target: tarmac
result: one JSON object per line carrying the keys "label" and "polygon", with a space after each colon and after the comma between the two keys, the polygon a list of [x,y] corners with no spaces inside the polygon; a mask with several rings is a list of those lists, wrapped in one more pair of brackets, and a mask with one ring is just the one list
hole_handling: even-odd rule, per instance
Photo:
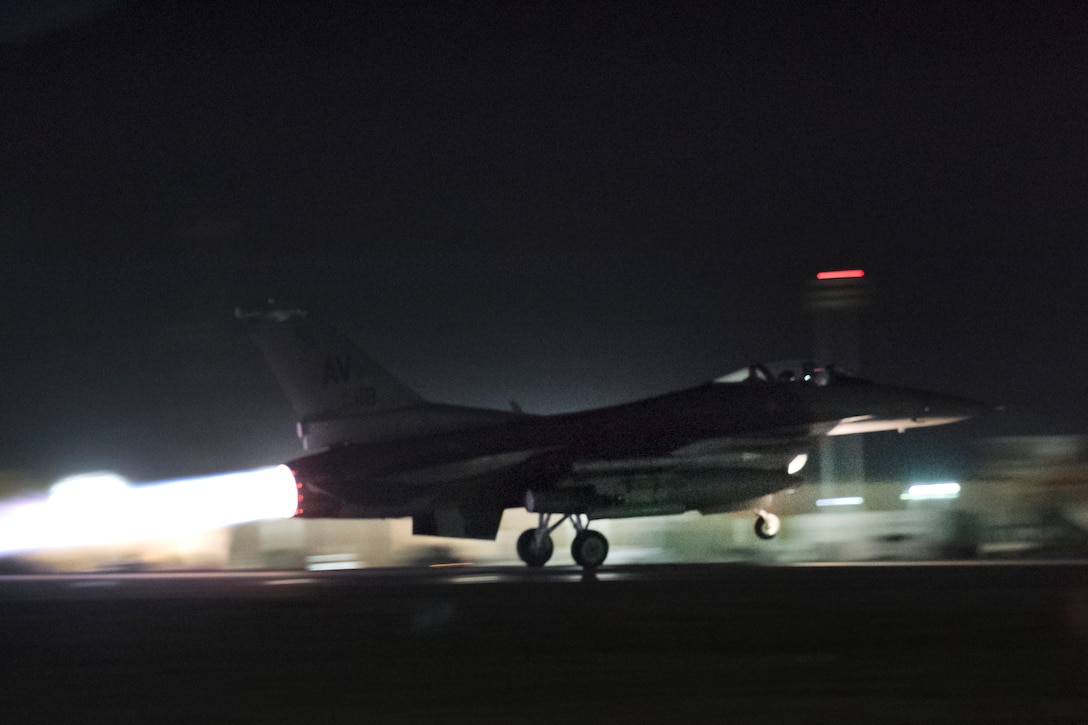
{"label": "tarmac", "polygon": [[1088,715],[1088,564],[1081,562],[773,566],[717,565],[605,567],[589,576],[574,568],[456,567],[315,572],[103,574],[0,577],[0,723],[71,722],[158,723],[519,722],[821,722],[944,723],[1084,722]]}

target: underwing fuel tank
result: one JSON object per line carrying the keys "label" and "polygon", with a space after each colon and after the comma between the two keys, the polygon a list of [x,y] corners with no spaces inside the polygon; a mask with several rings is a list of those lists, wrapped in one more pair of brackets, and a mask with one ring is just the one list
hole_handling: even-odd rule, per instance
{"label": "underwing fuel tank", "polygon": [[527,491],[525,501],[526,510],[533,513],[572,514],[583,513],[594,519],[618,518],[680,514],[690,510],[720,512],[744,508],[750,500],[799,485],[801,480],[784,472],[756,469],[731,469],[726,471],[672,471],[663,473],[601,477],[590,480],[569,479],[558,487],[542,491]]}

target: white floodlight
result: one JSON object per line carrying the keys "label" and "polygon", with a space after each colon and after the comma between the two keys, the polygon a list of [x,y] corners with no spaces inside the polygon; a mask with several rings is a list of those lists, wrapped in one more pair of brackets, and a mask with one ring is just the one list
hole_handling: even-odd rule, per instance
{"label": "white floodlight", "polygon": [[960,486],[957,482],[935,482],[937,483],[914,484],[909,487],[906,493],[900,495],[900,500],[947,500],[959,498]]}
{"label": "white floodlight", "polygon": [[865,499],[860,496],[850,496],[848,497],[839,497],[818,499],[816,502],[816,507],[854,506],[862,505]]}

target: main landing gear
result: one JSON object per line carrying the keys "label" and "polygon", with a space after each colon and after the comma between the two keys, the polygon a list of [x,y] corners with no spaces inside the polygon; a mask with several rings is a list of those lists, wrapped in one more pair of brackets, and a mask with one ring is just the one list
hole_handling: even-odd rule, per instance
{"label": "main landing gear", "polygon": [[609,548],[608,540],[597,531],[588,529],[588,518],[580,514],[566,514],[554,524],[550,524],[551,514],[542,513],[538,515],[540,523],[537,528],[528,529],[521,534],[517,542],[517,551],[519,558],[531,567],[541,567],[551,558],[554,548],[551,533],[565,521],[570,520],[577,532],[571,544],[571,554],[575,562],[586,569],[592,569],[601,565],[607,556]]}

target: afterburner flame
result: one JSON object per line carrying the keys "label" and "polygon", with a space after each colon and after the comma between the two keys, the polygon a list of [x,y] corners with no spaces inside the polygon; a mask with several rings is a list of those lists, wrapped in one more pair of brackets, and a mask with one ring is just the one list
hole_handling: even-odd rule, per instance
{"label": "afterburner flame", "polygon": [[250,521],[292,517],[296,504],[295,480],[289,469],[282,466],[130,486],[120,478],[101,475],[70,478],[58,483],[47,500],[11,504],[0,510],[0,553],[119,543],[176,537]]}

